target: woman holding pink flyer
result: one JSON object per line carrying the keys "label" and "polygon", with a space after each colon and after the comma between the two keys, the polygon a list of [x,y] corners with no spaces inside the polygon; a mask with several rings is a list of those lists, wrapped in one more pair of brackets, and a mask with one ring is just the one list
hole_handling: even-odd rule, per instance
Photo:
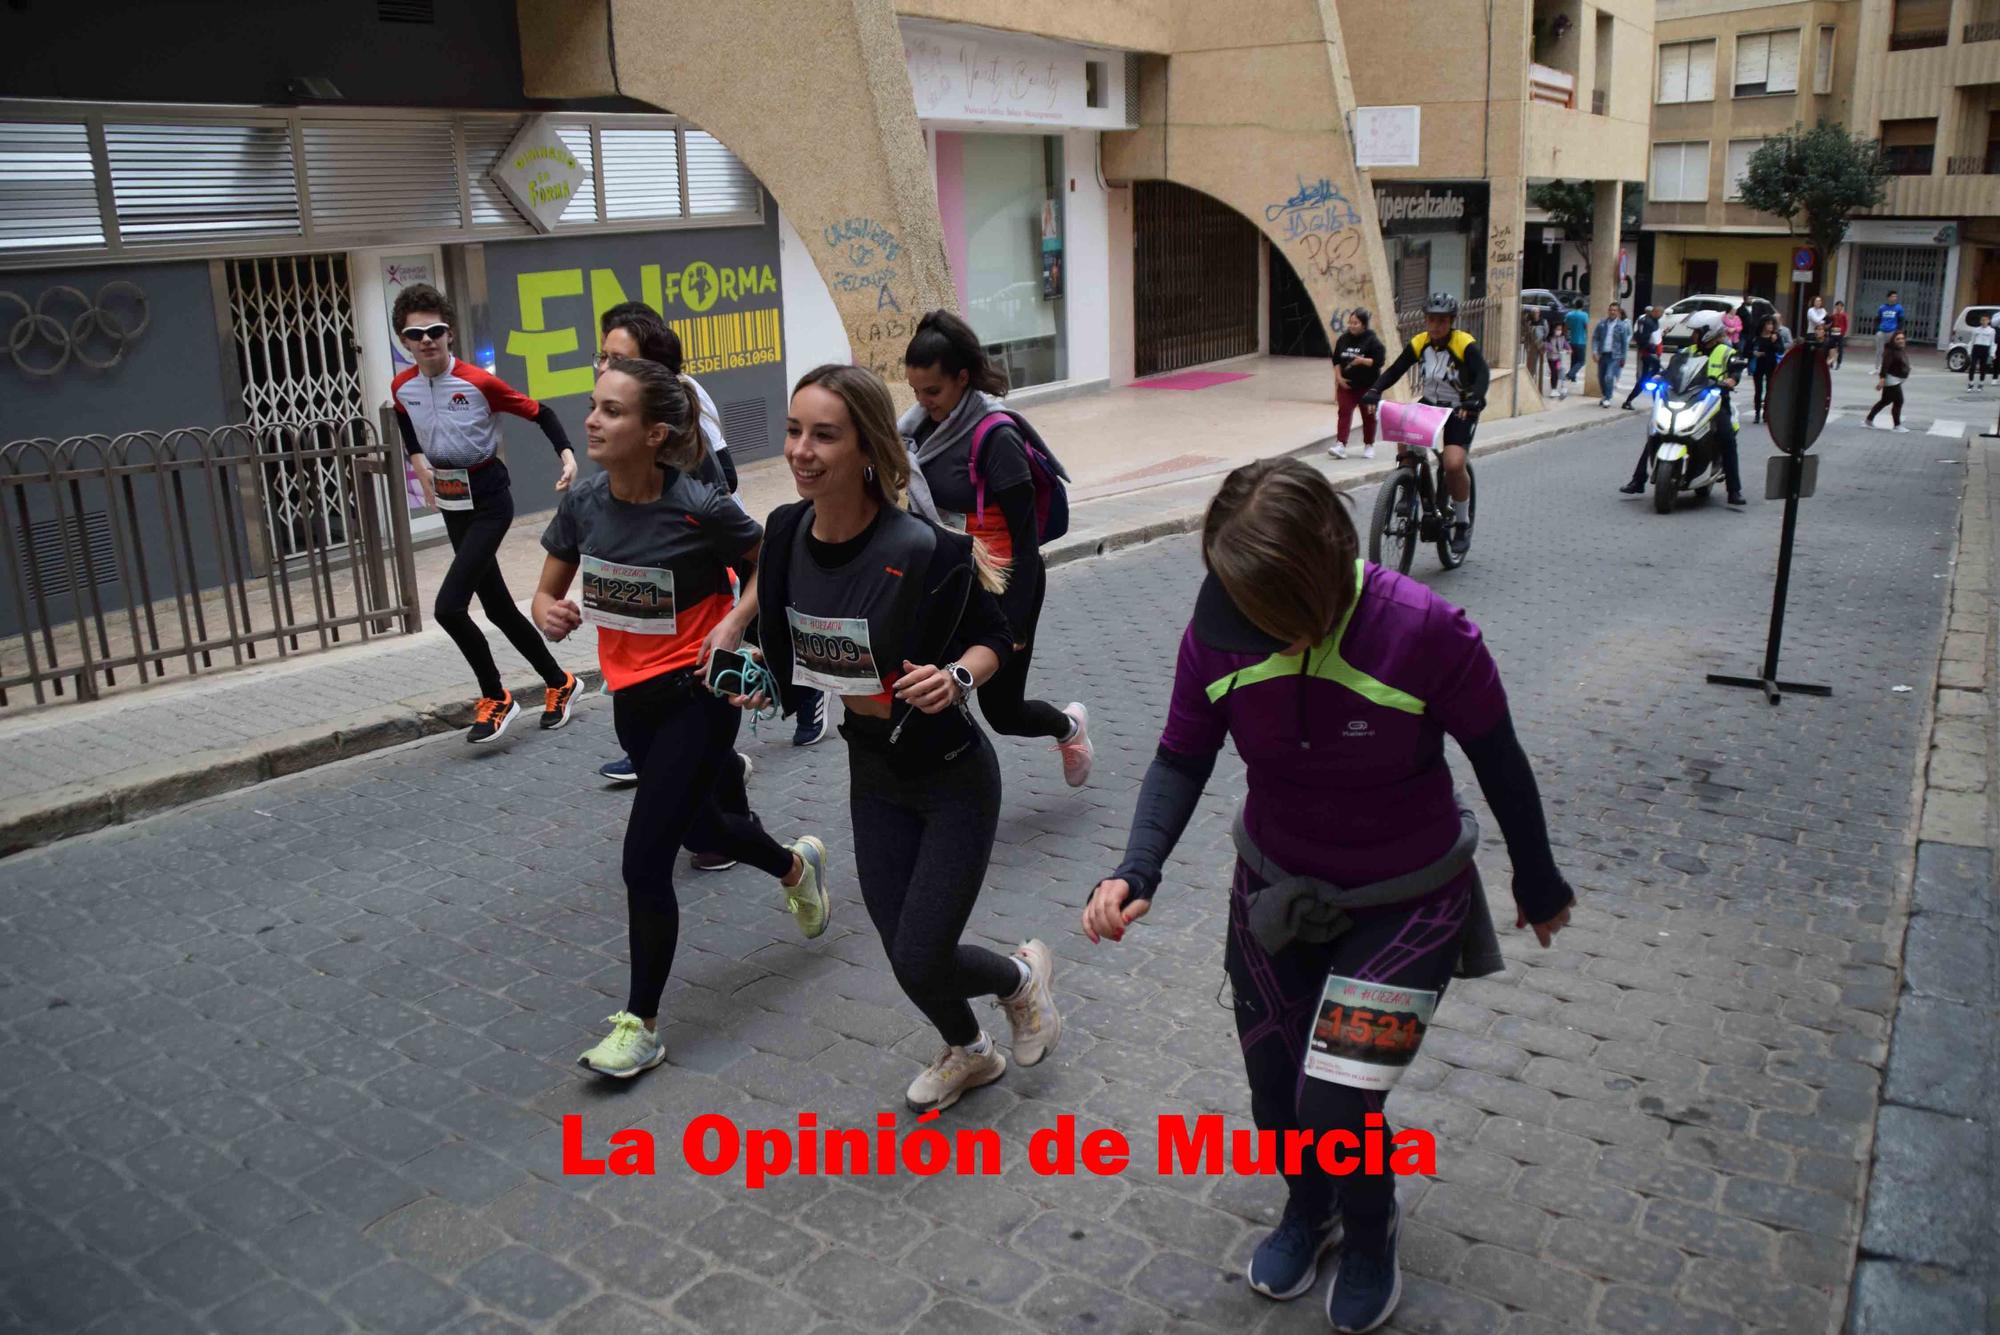
{"label": "woman holding pink flyer", "polygon": [[1247,794],[1232,832],[1237,854],[1224,959],[1259,1130],[1312,1133],[1315,1149],[1285,1176],[1289,1195],[1281,1224],[1257,1247],[1247,1274],[1253,1289],[1280,1301],[1311,1290],[1322,1253],[1346,1240],[1327,1301],[1335,1330],[1368,1332],[1388,1320],[1401,1294],[1393,1177],[1358,1169],[1363,1135],[1386,1136],[1384,1097],[1415,1056],[1450,977],[1490,975],[1503,965],[1477,868],[1478,823],[1456,794],[1443,743],[1447,734],[1461,745],[1506,838],[1517,918],[1545,947],[1568,922],[1575,895],[1555,866],[1535,778],[1515,733],[1496,665],[1466,614],[1415,581],[1359,560],[1357,536],[1340,497],[1317,471],[1294,459],[1254,462],[1229,474],[1207,512],[1202,536],[1206,576],[1181,645],[1164,733],[1140,794],[1125,859],[1094,891],[1082,921],[1090,940],[1119,939],[1148,912],[1166,861],[1194,813],[1224,741],[1232,738],[1247,767]]}

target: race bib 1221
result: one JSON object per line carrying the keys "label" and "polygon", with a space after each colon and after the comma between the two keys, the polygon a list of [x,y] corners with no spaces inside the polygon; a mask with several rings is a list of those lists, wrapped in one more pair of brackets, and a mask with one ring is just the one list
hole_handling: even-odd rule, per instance
{"label": "race bib 1221", "polygon": [[1308,1076],[1374,1092],[1392,1089],[1412,1061],[1433,1016],[1438,998],[1438,992],[1362,981],[1336,975],[1327,979],[1310,1038],[1304,1066]]}
{"label": "race bib 1221", "polygon": [[677,633],[673,574],[671,570],[613,563],[585,554],[581,558],[583,620],[593,624],[638,634],[673,635]]}

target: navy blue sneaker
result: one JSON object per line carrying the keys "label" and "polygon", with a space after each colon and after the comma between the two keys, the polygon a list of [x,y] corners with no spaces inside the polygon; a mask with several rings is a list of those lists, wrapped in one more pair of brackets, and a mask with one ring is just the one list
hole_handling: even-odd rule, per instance
{"label": "navy blue sneaker", "polygon": [[1327,1317],[1335,1330],[1351,1335],[1372,1331],[1386,1323],[1400,1300],[1402,1284],[1398,1259],[1397,1235],[1400,1210],[1394,1207],[1389,1223],[1386,1245],[1379,1254],[1350,1249],[1344,1252],[1337,1263],[1327,1302]]}
{"label": "navy blue sneaker", "polygon": [[825,693],[818,691],[805,692],[809,699],[798,711],[793,745],[797,747],[809,747],[823,740],[827,733],[829,711]]}
{"label": "navy blue sneaker", "polygon": [[1342,1240],[1342,1224],[1337,1213],[1316,1226],[1289,1204],[1278,1227],[1258,1245],[1246,1273],[1251,1287],[1265,1296],[1278,1300],[1288,1300],[1308,1292],[1316,1282],[1319,1257]]}
{"label": "navy blue sneaker", "polygon": [[598,769],[600,776],[614,784],[622,786],[636,784],[639,778],[634,763],[629,756],[621,756],[617,759],[606,763]]}

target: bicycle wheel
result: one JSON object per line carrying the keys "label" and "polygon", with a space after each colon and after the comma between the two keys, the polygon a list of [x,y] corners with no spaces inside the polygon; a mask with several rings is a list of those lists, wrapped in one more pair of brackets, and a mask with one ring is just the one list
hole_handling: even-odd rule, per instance
{"label": "bicycle wheel", "polygon": [[[1448,529],[1441,529],[1437,542],[1437,549],[1441,563],[1445,569],[1452,570],[1462,565],[1469,555],[1469,548],[1465,555],[1454,553],[1451,547],[1451,535]],[[1476,526],[1476,478],[1473,467],[1468,461],[1466,467],[1468,487],[1468,497],[1463,507],[1454,507],[1461,512],[1457,517],[1465,518],[1469,526]]]}
{"label": "bicycle wheel", "polygon": [[1402,468],[1386,479],[1379,490],[1371,521],[1369,536],[1368,559],[1376,564],[1406,573],[1410,570],[1419,538],[1420,520],[1420,504],[1416,479],[1412,469]]}

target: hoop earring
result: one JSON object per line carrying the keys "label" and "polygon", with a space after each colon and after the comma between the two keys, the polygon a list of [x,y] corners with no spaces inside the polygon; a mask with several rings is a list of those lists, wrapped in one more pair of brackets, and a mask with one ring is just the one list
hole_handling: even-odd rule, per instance
{"label": "hoop earring", "polygon": [[876,477],[875,468],[871,465],[864,466],[864,482],[873,483]]}

